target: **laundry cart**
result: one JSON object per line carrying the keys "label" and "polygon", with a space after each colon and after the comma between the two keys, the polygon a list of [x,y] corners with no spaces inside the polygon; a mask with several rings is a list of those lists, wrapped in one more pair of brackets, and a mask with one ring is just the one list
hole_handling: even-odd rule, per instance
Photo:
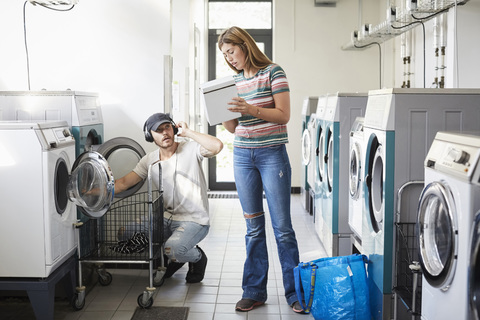
{"label": "laundry cart", "polygon": [[82,263],[93,263],[99,265],[98,272],[100,285],[107,286],[112,282],[112,275],[104,268],[105,264],[147,264],[149,271],[149,283],[144,292],[139,295],[137,301],[139,306],[143,308],[150,308],[153,304],[153,295],[156,290],[155,286],[163,285],[163,276],[165,272],[163,253],[163,194],[161,185],[158,190],[152,190],[151,173],[153,165],[159,165],[160,179],[161,183],[161,167],[159,162],[150,165],[148,172],[148,191],[135,194],[116,201],[109,208],[104,215],[97,219],[89,219],[88,221],[79,223],[78,229],[79,243],[79,272],[77,293],[72,305],[78,310],[83,309],[85,302],[85,288],[82,284]]}

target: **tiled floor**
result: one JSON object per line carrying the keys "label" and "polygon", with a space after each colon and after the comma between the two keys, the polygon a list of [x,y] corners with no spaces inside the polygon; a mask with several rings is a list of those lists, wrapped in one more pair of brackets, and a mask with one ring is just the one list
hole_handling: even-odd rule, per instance
{"label": "tiled floor", "polygon": [[[190,308],[188,320],[227,320],[231,319],[264,320],[274,320],[313,319],[311,315],[296,315],[287,304],[283,295],[282,277],[272,229],[268,226],[268,244],[270,263],[268,290],[268,299],[265,305],[246,313],[234,311],[234,306],[242,295],[241,282],[245,250],[244,241],[245,225],[238,199],[210,199],[211,227],[209,234],[200,245],[209,258],[205,278],[200,284],[187,284],[184,279],[187,271],[186,265],[156,290],[153,306],[186,306]],[[113,282],[108,286],[96,285],[86,297],[85,306],[81,311],[74,311],[66,301],[57,301],[55,307],[55,319],[101,320],[106,319],[130,319],[137,307],[137,298],[148,285],[148,271],[144,270],[118,269],[108,270],[113,276]],[[313,230],[313,219],[302,208],[299,195],[292,195],[292,219],[300,251],[300,261],[306,261],[325,256],[323,247]],[[33,314],[23,317],[2,313],[2,304],[0,304],[0,319],[31,319]],[[20,305],[19,309],[31,309],[29,302],[20,303],[14,302]]]}

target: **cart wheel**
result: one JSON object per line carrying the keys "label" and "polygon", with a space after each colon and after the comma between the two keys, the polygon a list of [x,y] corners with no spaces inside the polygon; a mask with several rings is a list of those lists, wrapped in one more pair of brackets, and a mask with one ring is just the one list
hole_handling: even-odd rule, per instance
{"label": "cart wheel", "polygon": [[75,311],[78,311],[82,309],[85,305],[85,299],[81,299],[81,301],[80,301],[78,293],[75,293],[72,298],[71,303],[71,304]]}
{"label": "cart wheel", "polygon": [[143,293],[138,296],[137,301],[138,304],[141,308],[148,309],[153,305],[153,297],[149,298],[145,304],[144,305],[143,299],[144,293]]}
{"label": "cart wheel", "polygon": [[112,274],[106,271],[102,273],[99,273],[98,281],[102,286],[106,286],[110,285],[113,279]]}
{"label": "cart wheel", "polygon": [[155,287],[160,287],[164,284],[165,280],[165,279],[163,276],[157,283],[154,278],[154,283],[153,283]]}

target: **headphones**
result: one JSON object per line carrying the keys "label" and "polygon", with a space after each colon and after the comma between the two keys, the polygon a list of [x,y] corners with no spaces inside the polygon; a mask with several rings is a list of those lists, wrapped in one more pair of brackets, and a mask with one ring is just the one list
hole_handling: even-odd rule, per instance
{"label": "headphones", "polygon": [[[144,125],[143,132],[144,130],[145,140],[148,142],[153,142],[154,140],[154,139],[150,131],[147,127],[147,120]],[[168,120],[170,121],[173,127],[174,134],[175,136],[178,132],[178,129],[175,122],[171,118],[169,113],[167,113]]]}

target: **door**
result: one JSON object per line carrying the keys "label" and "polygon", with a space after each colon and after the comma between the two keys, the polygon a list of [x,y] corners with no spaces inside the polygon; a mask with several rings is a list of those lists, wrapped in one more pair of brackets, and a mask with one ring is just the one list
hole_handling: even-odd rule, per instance
{"label": "door", "polygon": [[350,151],[350,155],[349,178],[349,189],[350,197],[354,200],[358,200],[360,193],[360,183],[362,179],[361,174],[361,148],[358,142],[353,142]]}
{"label": "door", "polygon": [[304,128],[303,134],[302,137],[302,163],[304,166],[308,166],[310,164],[311,160],[312,139],[309,131],[308,128]]}
{"label": "door", "polygon": [[472,244],[471,250],[469,272],[468,289],[469,303],[471,316],[470,319],[476,320],[480,320],[480,211],[476,213],[473,227]]}
{"label": "door", "polygon": [[456,221],[456,214],[454,210],[454,200],[451,191],[445,184],[436,181],[427,185],[422,192],[419,202],[418,211],[418,220],[417,225],[419,238],[420,260],[424,276],[431,286],[444,290],[447,290],[453,279],[456,265],[458,235]]}
{"label": "door", "polygon": [[382,206],[383,202],[383,169],[382,146],[375,135],[372,135],[369,139],[366,152],[365,171],[365,180],[366,184],[365,197],[365,208],[367,212],[366,215],[368,221],[373,232],[377,233],[382,230],[383,218]]}
{"label": "door", "polygon": [[69,200],[76,204],[83,214],[91,218],[100,218],[105,214],[113,200],[114,194],[114,179],[113,174],[107,162],[103,156],[96,152],[92,151],[81,154],[73,164],[72,171],[67,188],[67,193]]}

